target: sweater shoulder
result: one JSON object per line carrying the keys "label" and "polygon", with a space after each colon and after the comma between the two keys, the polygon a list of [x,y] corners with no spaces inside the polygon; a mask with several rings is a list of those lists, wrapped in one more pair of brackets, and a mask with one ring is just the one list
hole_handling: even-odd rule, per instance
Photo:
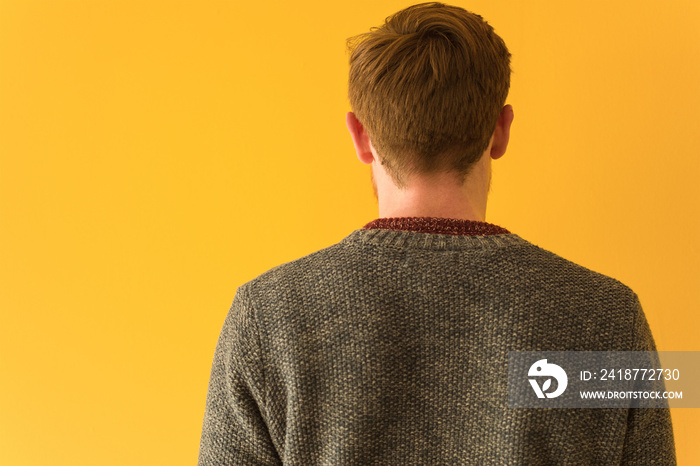
{"label": "sweater shoulder", "polygon": [[335,268],[343,262],[342,257],[346,248],[343,243],[336,243],[329,246],[284,263],[278,265],[271,268],[240,286],[254,294],[271,290],[277,290],[286,288],[295,284],[308,283],[318,279],[328,271]]}
{"label": "sweater shoulder", "polygon": [[560,255],[550,250],[543,248],[532,243],[528,243],[528,248],[533,256],[545,267],[551,269],[550,275],[555,273],[570,283],[576,283],[580,286],[585,286],[590,289],[596,289],[622,297],[634,301],[637,297],[636,293],[629,286],[618,279],[584,266]]}
{"label": "sweater shoulder", "polygon": [[354,281],[354,275],[364,272],[382,262],[389,271],[392,260],[403,265],[406,255],[419,255],[429,263],[433,261],[437,266],[443,266],[446,256],[461,255],[480,264],[472,273],[479,273],[490,267],[503,269],[497,274],[512,275],[513,282],[519,282],[525,278],[553,287],[561,286],[569,290],[573,288],[606,295],[614,295],[619,300],[631,303],[637,299],[636,293],[628,286],[616,278],[591,269],[526,240],[519,239],[518,243],[505,247],[465,250],[430,250],[406,248],[381,248],[371,244],[341,241],[301,257],[276,266],[262,273],[242,286],[260,292],[293,288],[317,287],[340,281]]}

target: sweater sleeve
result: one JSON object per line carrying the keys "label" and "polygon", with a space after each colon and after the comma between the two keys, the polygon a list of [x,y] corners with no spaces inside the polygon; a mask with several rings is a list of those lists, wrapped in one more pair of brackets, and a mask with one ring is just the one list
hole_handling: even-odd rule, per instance
{"label": "sweater sleeve", "polygon": [[[624,444],[621,465],[676,465],[676,458],[673,431],[670,412],[670,408],[632,408],[628,410],[627,431]],[[633,351],[657,351],[654,339],[639,300],[635,294],[634,310],[635,314],[633,334]]]}
{"label": "sweater sleeve", "polygon": [[213,466],[254,464],[259,465],[277,465],[281,463],[270,436],[261,407],[264,394],[264,376],[261,358],[261,350],[254,313],[242,286],[237,291],[230,309],[226,317],[215,349],[206,401],[199,453],[198,466]]}

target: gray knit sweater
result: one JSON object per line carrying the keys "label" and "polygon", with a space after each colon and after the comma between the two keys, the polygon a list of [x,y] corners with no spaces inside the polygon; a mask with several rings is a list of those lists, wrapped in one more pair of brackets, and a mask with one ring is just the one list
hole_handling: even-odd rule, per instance
{"label": "gray knit sweater", "polygon": [[636,293],[619,281],[579,266],[512,234],[443,234],[381,229],[357,229],[336,244],[270,270],[238,288],[216,345],[206,402],[198,465],[448,465],[466,464],[541,465],[676,464],[670,413],[667,409],[515,409],[507,408],[507,364],[509,351],[656,350],[654,341]]}

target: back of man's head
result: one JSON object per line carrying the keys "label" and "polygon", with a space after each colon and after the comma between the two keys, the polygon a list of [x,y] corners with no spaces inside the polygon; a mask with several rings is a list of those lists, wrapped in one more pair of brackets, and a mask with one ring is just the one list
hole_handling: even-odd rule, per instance
{"label": "back of man's head", "polygon": [[437,3],[425,3],[406,8],[387,18],[384,25],[348,39],[350,55],[349,100],[354,113],[365,129],[384,166],[398,187],[405,186],[405,180],[414,173],[454,172],[463,180],[487,148],[508,93],[510,81],[510,54],[504,42],[480,16],[458,7]]}

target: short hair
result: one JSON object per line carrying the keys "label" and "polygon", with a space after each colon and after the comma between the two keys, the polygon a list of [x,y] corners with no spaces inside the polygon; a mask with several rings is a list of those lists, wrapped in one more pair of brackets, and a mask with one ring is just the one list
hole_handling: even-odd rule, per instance
{"label": "short hair", "polygon": [[383,25],[347,39],[350,61],[348,95],[353,112],[365,128],[382,163],[398,187],[404,187],[406,178],[414,173],[455,172],[462,183],[488,146],[507,96],[510,83],[510,54],[504,42],[483,18],[462,8],[435,2],[413,5],[388,17]]}

